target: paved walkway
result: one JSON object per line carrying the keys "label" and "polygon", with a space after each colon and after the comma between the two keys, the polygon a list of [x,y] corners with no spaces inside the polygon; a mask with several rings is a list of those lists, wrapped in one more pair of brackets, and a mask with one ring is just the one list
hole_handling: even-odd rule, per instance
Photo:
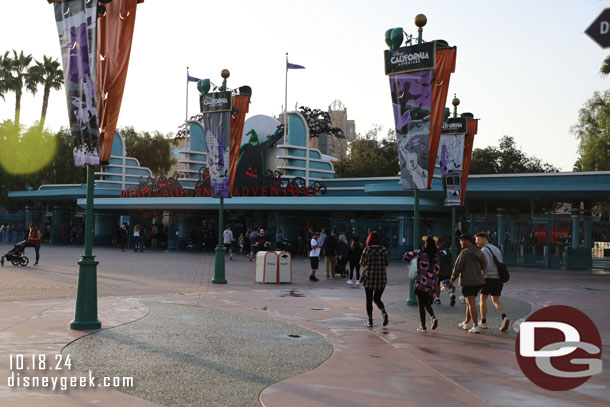
{"label": "paved walkway", "polygon": [[[259,395],[263,406],[429,406],[607,406],[610,402],[610,308],[608,301],[610,290],[610,276],[535,270],[515,270],[505,292],[506,296],[531,303],[533,310],[552,304],[572,305],[587,313],[599,328],[604,346],[604,372],[577,389],[567,392],[548,392],[537,387],[523,376],[514,357],[514,341],[485,335],[472,335],[441,322],[439,329],[424,335],[414,332],[418,322],[391,314],[389,327],[364,328],[364,292],[348,286],[340,279],[310,283],[307,279],[307,263],[302,259],[294,259],[293,285],[254,285],[253,264],[243,258],[227,263],[227,286],[210,284],[213,256],[196,253],[124,253],[109,249],[97,249],[99,284],[99,313],[104,329],[144,318],[149,310],[148,304],[178,304],[211,308],[285,322],[314,330],[329,339],[335,349],[330,358],[316,368],[268,387]],[[0,406],[151,406],[157,404],[110,389],[80,389],[67,391],[8,389],[9,355],[19,353],[60,352],[65,345],[87,333],[69,330],[68,325],[73,316],[77,276],[76,261],[81,253],[80,249],[69,247],[59,248],[43,246],[41,267],[18,268],[8,264],[0,270]],[[387,304],[405,301],[407,282],[405,266],[397,263],[390,266],[388,287],[383,299]],[[237,388],[226,388],[226,400],[234,399]],[[179,386],[179,382],[172,383],[159,377],[159,386]],[[160,325],[158,335],[172,335]]]}

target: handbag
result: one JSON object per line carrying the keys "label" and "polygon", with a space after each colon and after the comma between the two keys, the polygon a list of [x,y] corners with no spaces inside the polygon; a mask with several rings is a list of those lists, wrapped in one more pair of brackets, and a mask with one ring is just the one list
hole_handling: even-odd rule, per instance
{"label": "handbag", "polygon": [[510,278],[510,275],[507,267],[506,264],[499,262],[497,258],[493,252],[490,248],[486,248],[491,252],[493,259],[498,271],[499,277],[500,280],[504,283],[508,282]]}
{"label": "handbag", "polygon": [[417,264],[417,258],[415,258],[410,262],[409,266],[408,271],[409,278],[412,279],[416,278],[418,273]]}

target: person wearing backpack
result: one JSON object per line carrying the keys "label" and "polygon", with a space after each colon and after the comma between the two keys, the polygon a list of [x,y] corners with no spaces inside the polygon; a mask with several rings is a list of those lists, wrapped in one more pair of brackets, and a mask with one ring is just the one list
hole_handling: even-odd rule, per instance
{"label": "person wearing backpack", "polygon": [[503,305],[500,300],[500,298],[504,283],[500,276],[497,263],[502,263],[503,261],[500,249],[488,241],[488,235],[484,232],[480,232],[475,235],[476,245],[480,248],[486,259],[487,263],[485,280],[480,292],[480,304],[481,320],[478,325],[483,329],[487,329],[488,327],[486,318],[487,314],[488,297],[491,295],[493,304],[501,316],[502,320],[500,331],[507,331],[510,324],[510,320],[507,316]]}
{"label": "person wearing backpack", "polygon": [[[436,297],[434,300],[433,304],[441,304],[440,298],[441,288],[441,283],[442,281],[450,279],[451,275],[452,269],[451,270],[453,259],[451,253],[444,247],[444,243],[442,239],[438,238],[436,242],[437,254],[439,261],[440,270],[439,275],[436,286],[435,293]],[[455,305],[455,294],[450,291],[450,305],[453,306]]]}

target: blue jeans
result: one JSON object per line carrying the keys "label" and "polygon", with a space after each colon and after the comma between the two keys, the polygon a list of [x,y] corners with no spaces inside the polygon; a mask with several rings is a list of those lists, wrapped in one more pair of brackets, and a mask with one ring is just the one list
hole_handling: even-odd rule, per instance
{"label": "blue jeans", "polygon": [[39,243],[33,246],[35,250],[36,256],[35,264],[39,262],[40,255],[39,254],[41,243]]}
{"label": "blue jeans", "polygon": [[3,244],[6,244],[8,241],[8,231],[2,231],[2,238]]}

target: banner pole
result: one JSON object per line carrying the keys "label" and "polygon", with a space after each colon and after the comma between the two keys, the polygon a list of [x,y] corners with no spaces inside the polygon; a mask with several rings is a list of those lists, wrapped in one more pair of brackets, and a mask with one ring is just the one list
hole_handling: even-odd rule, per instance
{"label": "banner pole", "polygon": [[[185,126],[188,126],[188,94],[189,74],[189,68],[187,65],[186,91],[186,97],[185,118]],[[189,148],[190,140],[190,132],[188,132],[188,133],[185,137],[185,145],[188,151]]]}
{"label": "banner pole", "polygon": [[287,115],[287,87],[288,79],[287,81],[288,75],[288,53],[286,53],[286,64],[285,69],[286,67],[285,80],[285,93],[284,114],[284,144],[287,144],[287,138],[286,140],[287,130],[287,122],[288,124]]}
{"label": "banner pole", "polygon": [[[413,249],[414,251],[418,249],[418,245],[420,241],[419,230],[419,204],[420,192],[417,188],[414,192],[414,210],[413,237]],[[418,304],[414,294],[415,278],[411,278],[409,281],[409,297],[406,301],[407,305],[413,306]],[[418,261],[415,258],[414,261]]]}

